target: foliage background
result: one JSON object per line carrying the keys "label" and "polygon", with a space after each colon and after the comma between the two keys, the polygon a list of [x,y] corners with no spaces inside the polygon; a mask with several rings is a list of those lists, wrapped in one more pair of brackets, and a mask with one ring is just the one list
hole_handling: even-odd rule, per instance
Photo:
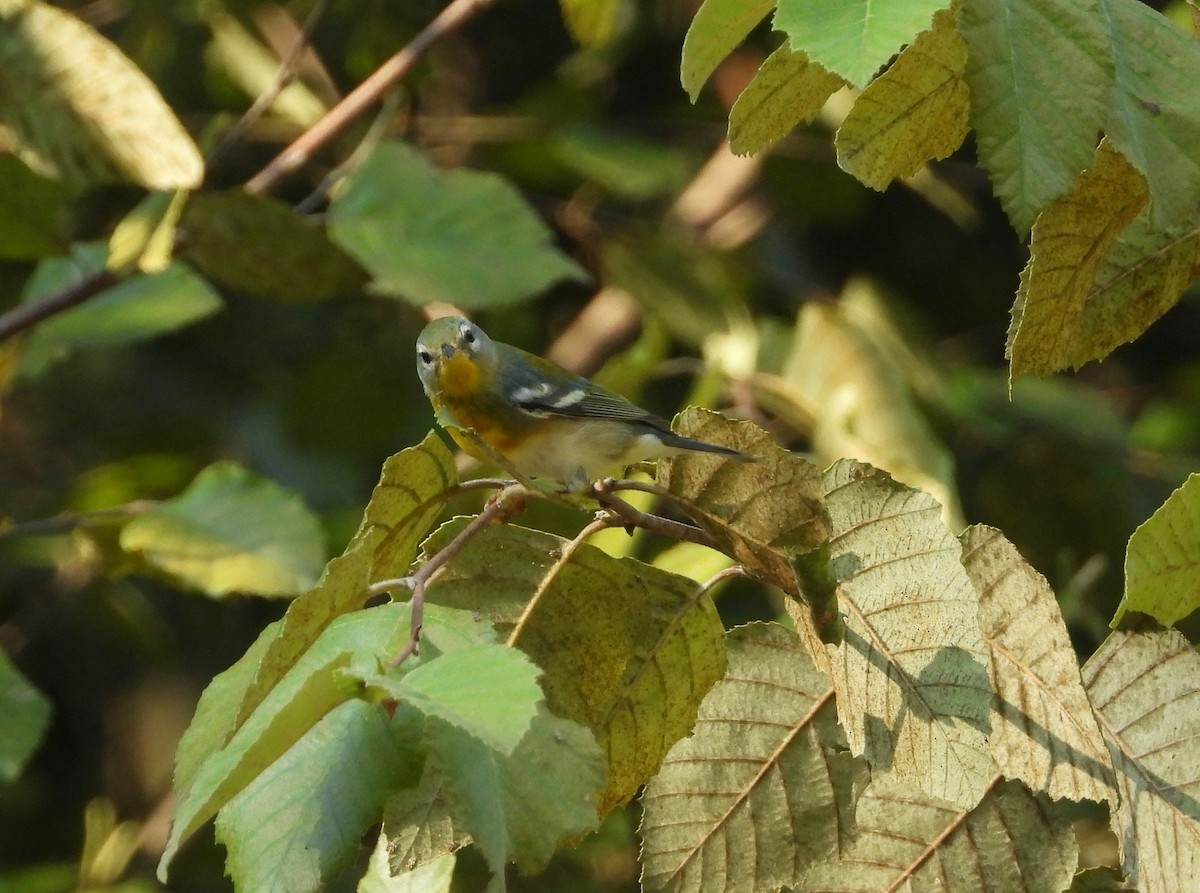
{"label": "foliage background", "polygon": [[[999,527],[1056,588],[1081,661],[1098,646],[1121,595],[1123,551],[1130,534],[1195,467],[1200,444],[1200,308],[1194,288],[1139,340],[1072,376],[1016,381],[1010,401],[1003,352],[1009,310],[1026,254],[967,145],[935,167],[937,178],[873,192],[837,168],[829,128],[820,121],[794,132],[756,163],[734,162],[719,150],[732,101],[776,43],[764,25],[721,66],[694,106],[679,85],[679,49],[695,3],[625,3],[614,40],[586,50],[573,43],[555,4],[517,0],[487,10],[432,50],[374,125],[420,146],[436,163],[500,172],[553,225],[558,245],[591,275],[590,281],[564,281],[515,305],[479,308],[476,317],[491,334],[590,373],[646,332],[606,373],[644,404],[668,416],[688,399],[729,398],[687,358],[703,354],[736,373],[736,340],[714,349],[707,320],[744,315],[759,335],[759,368],[783,365],[799,310],[869,276],[916,360],[903,369],[921,412],[952,456],[964,518]],[[0,422],[0,515],[20,523],[176,495],[213,460],[231,459],[299,493],[321,519],[326,555],[337,555],[353,532],[384,458],[425,434],[432,416],[413,372],[412,343],[425,318],[415,305],[351,288],[320,301],[268,298],[220,285],[223,310],[162,337],[114,346],[81,346],[43,365],[24,361],[10,344],[0,361],[6,387]],[[85,804],[99,796],[111,801],[119,818],[137,821],[130,889],[154,889],[152,867],[164,842],[174,746],[204,685],[239,656],[284,605],[251,597],[203,599],[142,571],[124,577],[102,527],[84,536],[65,533],[0,538],[0,645],[54,706],[49,732],[24,775],[0,788],[0,890],[70,890],[83,842]],[[239,24],[258,41],[288,42],[287,21],[302,22],[312,4],[116,1],[75,7],[147,72],[193,135],[216,134],[253,100],[244,54],[222,55]],[[316,58],[300,69],[307,93],[260,121],[209,173],[209,187],[232,188],[250,177],[336,93],[348,90],[426,24],[439,5],[335,2],[329,2],[310,40]],[[39,258],[106,236],[143,195],[132,187],[47,189],[28,207],[6,207],[0,230],[0,296],[14,306]],[[634,889],[633,805],[526,889]],[[171,889],[226,890],[220,850],[207,842],[185,852]],[[364,120],[275,196],[297,203],[369,133]],[[775,615],[772,600],[751,583],[734,583],[717,601],[727,623]],[[773,427],[785,445],[805,450],[810,432],[794,421]],[[733,393],[735,409],[770,413],[753,393]],[[555,513],[540,520],[567,534],[581,518]],[[715,185],[700,172],[710,158],[727,165]],[[628,288],[633,303],[597,294],[601,286]],[[1113,843],[1099,830],[1090,840],[1104,859]],[[699,321],[684,325],[680,300]],[[741,176],[745,190],[725,192]]]}

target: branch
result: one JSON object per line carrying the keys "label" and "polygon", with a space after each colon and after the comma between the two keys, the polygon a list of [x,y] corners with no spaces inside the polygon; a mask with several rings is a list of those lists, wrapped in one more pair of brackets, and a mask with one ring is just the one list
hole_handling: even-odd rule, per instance
{"label": "branch", "polygon": [[522,508],[530,492],[521,484],[510,484],[489,500],[482,511],[444,547],[432,556],[413,575],[374,582],[367,589],[368,596],[384,595],[395,589],[407,589],[411,592],[410,607],[410,635],[406,644],[391,661],[392,666],[400,665],[407,657],[418,652],[420,634],[423,623],[423,610],[426,585],[435,573],[457,555],[472,538],[493,521],[506,520]]}

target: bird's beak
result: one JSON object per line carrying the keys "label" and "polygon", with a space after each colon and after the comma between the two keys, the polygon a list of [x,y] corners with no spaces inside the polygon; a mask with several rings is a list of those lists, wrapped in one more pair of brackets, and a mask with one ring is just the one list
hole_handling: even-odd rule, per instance
{"label": "bird's beak", "polygon": [[453,357],[456,351],[455,345],[447,343],[442,345],[441,352],[445,359],[449,359]]}

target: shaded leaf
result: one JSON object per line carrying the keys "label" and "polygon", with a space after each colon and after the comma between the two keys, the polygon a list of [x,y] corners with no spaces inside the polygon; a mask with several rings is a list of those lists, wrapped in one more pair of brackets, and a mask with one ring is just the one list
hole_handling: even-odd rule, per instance
{"label": "shaded leaf", "polygon": [[[98,296],[40,323],[26,343],[21,361],[24,374],[36,375],[77,348],[109,347],[150,338],[176,330],[212,315],[223,307],[221,300],[206,282],[181,263],[173,263],[161,273],[137,276],[114,285]],[[107,249],[102,243],[73,246],[71,257],[47,258],[40,263],[25,285],[21,300],[28,302],[53,294],[105,269]]]}
{"label": "shaded leaf", "polygon": [[658,482],[678,498],[677,504],[720,543],[723,550],[757,576],[795,596],[800,594],[792,564],[792,555],[814,548],[827,540],[831,522],[821,501],[821,472],[816,465],[779,447],[768,433],[748,422],[732,422],[712,412],[692,407],[677,416],[675,427],[680,434],[740,450],[757,458],[755,462],[745,462],[705,453],[687,453],[659,462],[657,474]]}
{"label": "shaded leaf", "polygon": [[16,138],[17,155],[37,172],[83,186],[115,180],[129,180],[150,189],[168,190],[198,186],[203,176],[203,162],[196,146],[149,79],[116,47],[86,23],[64,11],[41,2],[9,3],[0,6],[0,121]]}
{"label": "shaded leaf", "polygon": [[724,893],[773,889],[796,884],[807,867],[836,853],[840,840],[853,838],[854,792],[867,784],[866,766],[835,747],[840,740],[831,686],[809,657],[795,634],[775,624],[751,624],[728,633],[729,669],[701,704],[695,732],[675,745],[642,796],[643,889]]}
{"label": "shaded leaf", "polygon": [[1141,893],[1183,893],[1192,889],[1200,871],[1200,748],[1195,747],[1200,735],[1200,656],[1180,633],[1151,626],[1140,632],[1114,631],[1085,664],[1081,674],[1096,713],[1116,770],[1120,799],[1112,817],[1126,879]]}
{"label": "shaded leaf", "polygon": [[692,172],[688,159],[677,150],[649,141],[585,125],[568,125],[557,130],[547,141],[547,147],[557,160],[607,191],[634,199],[645,199],[664,194],[676,195],[686,184]]}
{"label": "shaded leaf", "polygon": [[840,604],[846,629],[844,643],[831,650],[838,711],[853,753],[865,756],[875,770],[883,770],[934,797],[969,809],[979,801],[996,770],[986,747],[992,691],[986,667],[988,658],[979,628],[977,595],[962,565],[960,544],[940,520],[940,507],[929,495],[902,485],[883,472],[851,460],[840,460],[825,472],[826,504],[834,527],[830,543],[832,565],[840,581]]}
{"label": "shaded leaf", "polygon": [[1042,796],[1034,796],[1017,782],[993,783],[980,804],[969,812],[895,784],[894,780],[883,778],[874,780],[858,801],[857,822],[859,837],[840,860],[816,867],[796,890],[800,893],[874,893],[885,890],[904,890],[916,893],[985,893],[1020,890],[1029,893],[1059,893],[1070,883],[1077,861],[1077,848],[1070,823]]}
{"label": "shaded leaf", "polygon": [[318,521],[298,495],[235,464],[220,461],[202,471],[182,494],[159,504],[127,523],[120,534],[121,548],[138,553],[151,566],[188,585],[218,598],[236,592],[275,596],[292,596],[315,584],[324,558],[324,538]]}
{"label": "shaded leaf", "polygon": [[68,248],[68,202],[72,191],[61,182],[41,176],[14,157],[0,153],[0,258],[12,260],[34,259],[64,253]]}
{"label": "shaded leaf", "polygon": [[696,11],[684,40],[681,61],[681,83],[693,103],[698,97],[700,90],[716,68],[750,33],[768,14],[775,7],[775,0],[704,0]]}
{"label": "shaded leaf", "polygon": [[354,171],[335,193],[329,212],[329,235],[372,274],[372,290],[420,304],[441,300],[468,309],[512,304],[526,299],[562,279],[585,280],[585,272],[553,246],[551,231],[510,184],[497,175],[465,170],[442,171],[434,167],[418,151],[402,143],[384,142]]}
{"label": "shaded leaf", "polygon": [[415,870],[436,861],[446,853],[451,853],[470,842],[470,835],[460,818],[452,814],[442,771],[433,761],[427,761],[418,785],[398,790],[385,805],[381,835],[387,840],[388,862],[393,876]]}
{"label": "shaded leaf", "polygon": [[958,26],[970,49],[966,74],[971,96],[971,124],[976,132],[980,162],[989,172],[995,192],[1015,229],[1024,235],[1040,211],[1070,188],[1081,170],[1089,166],[1099,130],[1104,126],[1113,74],[1107,36],[1097,0],[974,0],[963,5]]}
{"label": "shaded leaf", "polygon": [[[1012,377],[1027,372],[1042,374],[1080,365],[1103,355],[1096,348],[1114,343],[1111,312],[1112,305],[1102,309],[1091,302],[1093,283],[1105,254],[1147,203],[1146,183],[1131,165],[1104,140],[1096,150],[1095,162],[1066,194],[1048,206],[1033,226],[1030,259],[1022,275],[1013,311],[1007,348]],[[1132,308],[1123,308],[1126,317]]]}
{"label": "shaded leaf", "polygon": [[623,21],[627,22],[631,20],[633,12],[627,0],[559,0],[564,22],[574,40],[582,46],[602,46],[612,41],[618,34]]}
{"label": "shaded leaf", "polygon": [[367,282],[367,274],[317,226],[294,212],[288,205],[276,199],[237,190],[221,193],[204,193],[191,197],[181,224],[187,236],[184,255],[211,278],[231,288],[259,296],[290,302],[313,302],[360,289]]}
{"label": "shaded leaf", "polygon": [[20,776],[28,760],[37,749],[49,724],[51,709],[50,701],[33,687],[12,663],[4,652],[0,650],[0,715],[5,719],[0,725],[0,782],[11,782]]}
{"label": "shaded leaf", "polygon": [[431,757],[442,769],[446,803],[486,859],[495,876],[494,886],[503,891],[504,865],[513,860],[524,872],[542,871],[563,839],[578,836],[597,827],[596,797],[604,782],[604,755],[586,728],[552,714],[542,707],[524,739],[510,758],[486,747],[478,739],[442,722],[431,721]]}
{"label": "shaded leaf", "polygon": [[520,652],[502,645],[480,644],[454,650],[426,661],[401,676],[368,673],[360,677],[369,691],[382,700],[389,699],[408,705],[428,717],[435,717],[473,736],[490,749],[509,757],[524,736],[543,698],[537,682],[539,670]]}
{"label": "shaded leaf", "polygon": [[964,77],[968,48],[955,26],[955,13],[947,8],[934,14],[932,28],[922,32],[883,74],[871,82],[857,99],[836,133],[838,165],[871,188],[883,190],[892,180],[912,176],[929,160],[946,158],[961,145],[968,131],[969,93]]}
{"label": "shaded leaf", "polygon": [[351,701],[334,708],[220,810],[216,820],[216,837],[227,849],[226,871],[238,889],[266,893],[319,893],[358,855],[362,835],[377,821],[387,795],[404,784],[415,782],[423,757],[415,747],[415,729],[400,721],[389,722],[386,713],[373,704]]}
{"label": "shaded leaf", "polygon": [[806,53],[810,58],[857,87],[864,87],[885,64],[920,32],[928,28],[934,12],[949,5],[950,0],[892,0],[886,3],[874,3],[870,0],[779,0],[773,27],[786,33],[793,50]]}
{"label": "shaded leaf", "polygon": [[1118,870],[1110,867],[1105,866],[1086,869],[1076,874],[1069,889],[1065,893],[1137,893],[1131,888],[1126,886],[1123,878]]}
{"label": "shaded leaf", "polygon": [[724,631],[711,599],[694,582],[631,559],[615,559],[585,543],[567,554],[561,538],[508,524],[506,539],[520,537],[540,549],[540,559],[530,566],[492,537],[496,573],[503,572],[532,599],[510,637],[542,670],[547,704],[554,713],[591,728],[607,757],[607,782],[598,806],[601,816],[625,801],[656,772],[671,745],[691,731],[700,702],[725,669]]}
{"label": "shaded leaf", "polygon": [[1125,562],[1125,591],[1111,625],[1117,628],[1128,611],[1152,616],[1165,626],[1171,626],[1200,607],[1200,474],[1192,474],[1130,538]]}
{"label": "shaded leaf", "polygon": [[1102,22],[1106,23],[1115,75],[1104,128],[1115,146],[1147,180],[1151,197],[1150,215],[1155,229],[1171,231],[1193,227],[1200,204],[1200,161],[1194,149],[1200,142],[1200,106],[1191,87],[1200,80],[1200,42],[1157,11],[1136,0],[1097,0]]}
{"label": "shaded leaf", "polygon": [[820,112],[825,102],[843,83],[842,79],[810,60],[804,53],[791,51],[786,41],[766,59],[732,106],[729,116],[729,141],[731,151],[738,154],[754,155],[770,147],[787,135],[800,123],[813,121]]}
{"label": "shaded leaf", "polygon": [[980,597],[979,620],[988,649],[995,690],[989,747],[1005,777],[1022,780],[1033,790],[1047,793],[1051,798],[1116,802],[1112,765],[1081,681],[1076,656],[1055,596],[1047,581],[1024,560],[1013,545],[996,529],[976,524],[962,533],[963,564]]}

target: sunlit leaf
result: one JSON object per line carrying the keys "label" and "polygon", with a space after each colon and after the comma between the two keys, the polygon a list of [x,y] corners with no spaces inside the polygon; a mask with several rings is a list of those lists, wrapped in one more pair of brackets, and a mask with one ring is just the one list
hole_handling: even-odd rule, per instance
{"label": "sunlit leaf", "polygon": [[5,719],[0,725],[0,782],[12,782],[20,775],[26,763],[40,743],[50,721],[51,707],[49,700],[30,684],[4,653],[0,650],[0,713]]}
{"label": "sunlit leaf", "polygon": [[174,252],[176,228],[188,196],[186,191],[181,190],[173,193],[161,192],[151,193],[118,223],[110,237],[106,268],[119,275],[128,275],[138,271],[152,274],[161,272],[169,266]]}
{"label": "sunlit leaf", "polygon": [[883,472],[851,460],[839,460],[825,474],[826,502],[832,521],[831,562],[839,582],[839,602],[846,629],[844,641],[833,650],[832,676],[837,693],[838,713],[854,753],[864,755],[872,766],[939,799],[970,809],[978,802],[995,771],[987,746],[992,689],[986,668],[988,657],[978,624],[978,597],[962,565],[960,544],[941,521],[940,507],[929,495],[902,485]]}
{"label": "sunlit leaf", "polygon": [[457,857],[452,853],[444,853],[431,861],[412,870],[394,874],[389,867],[389,856],[386,835],[380,834],[376,847],[371,856],[367,870],[356,888],[356,893],[450,893],[451,883]]}
{"label": "sunlit leaf", "polygon": [[381,835],[387,840],[389,866],[393,875],[412,871],[435,862],[444,854],[451,853],[470,842],[470,835],[461,817],[452,814],[442,770],[432,761],[427,761],[418,785],[398,790],[385,805]]}
{"label": "sunlit leaf", "polygon": [[775,889],[796,884],[810,865],[835,853],[841,840],[852,838],[854,796],[868,780],[865,765],[836,748],[839,741],[832,687],[810,659],[795,634],[775,624],[752,624],[729,633],[729,669],[702,703],[694,733],[674,746],[642,797],[643,889],[715,893]]}
{"label": "sunlit leaf", "polygon": [[988,170],[996,193],[1016,230],[1026,233],[1041,210],[1069,189],[1081,170],[1090,165],[1098,131],[1104,126],[1113,74],[1104,17],[1096,0],[974,0],[963,5],[958,26],[970,49],[966,74],[971,100],[971,123],[976,133],[981,164]]}
{"label": "sunlit leaf", "polygon": [[1127,886],[1119,871],[1114,868],[1103,866],[1086,869],[1077,873],[1066,893],[1137,893],[1132,888]]}
{"label": "sunlit leaf", "polygon": [[552,245],[552,232],[508,182],[494,174],[465,170],[439,171],[416,150],[401,143],[383,142],[336,190],[329,212],[330,236],[372,274],[371,289],[419,304],[440,300],[465,308],[493,307],[527,300],[554,283],[565,279],[582,280],[587,276],[581,268]]}
{"label": "sunlit leaf", "polygon": [[1028,893],[1059,893],[1071,882],[1078,856],[1072,825],[1042,796],[1034,796],[1017,782],[994,782],[980,804],[968,812],[946,802],[920,795],[886,777],[873,781],[860,798],[856,817],[859,836],[839,860],[816,867],[796,889],[797,893],[878,893],[885,890],[948,893],[984,893],[1019,890]]}
{"label": "sunlit leaf", "polygon": [[811,121],[819,114],[825,102],[843,83],[842,79],[811,60],[802,52],[794,52],[786,42],[767,58],[732,106],[729,116],[729,149],[738,154],[757,154],[780,140],[801,123]]}
{"label": "sunlit leaf", "polygon": [[704,0],[696,11],[684,40],[681,62],[681,83],[694,104],[702,87],[716,68],[749,34],[768,14],[775,5],[775,0]]}
{"label": "sunlit leaf", "polygon": [[610,42],[619,32],[621,25],[631,19],[633,11],[628,0],[558,0],[565,24],[576,42],[583,46],[601,46]]}
{"label": "sunlit leaf", "polygon": [[182,223],[187,239],[183,255],[213,279],[233,289],[286,302],[313,302],[360,289],[367,281],[366,273],[316,225],[305,219],[280,200],[240,190],[221,193],[200,193],[189,201]]}
{"label": "sunlit leaf", "polygon": [[1045,208],[1034,225],[1030,247],[1031,257],[1023,273],[1013,310],[1007,349],[1013,377],[1026,372],[1045,374],[1102,357],[1096,347],[1114,344],[1112,303],[1102,307],[1092,303],[1093,283],[1105,254],[1145,205],[1148,196],[1144,179],[1105,139],[1096,150],[1095,161],[1068,192]]}
{"label": "sunlit leaf", "polygon": [[203,174],[203,162],[193,142],[150,80],[115,46],[84,22],[60,9],[41,2],[7,3],[0,7],[0,124],[17,137],[17,155],[37,172],[85,186],[115,180],[129,180],[150,189],[168,190],[198,186]]}
{"label": "sunlit leaf", "polygon": [[989,654],[995,690],[989,746],[1004,776],[1024,781],[1032,790],[1046,792],[1051,798],[1116,802],[1112,765],[1080,679],[1076,655],[1053,590],[998,530],[977,524],[962,533],[963,563],[980,597],[980,623]]}
{"label": "sunlit leaf", "polygon": [[318,521],[297,495],[232,463],[220,461],[201,472],[181,496],[161,503],[130,521],[121,531],[121,548],[139,554],[150,565],[189,586],[216,597],[239,593],[292,597],[315,583],[325,557],[323,535]]}
{"label": "sunlit leaf", "polygon": [[838,165],[870,187],[883,190],[892,180],[911,176],[929,160],[946,158],[960,146],[968,131],[969,93],[964,77],[968,47],[955,27],[955,14],[949,9],[936,12],[931,29],[922,32],[883,74],[871,82],[857,99],[836,134]]}
{"label": "sunlit leaf", "polygon": [[780,0],[773,25],[788,35],[792,50],[804,53],[830,71],[838,74],[855,86],[862,87],[906,44],[912,42],[918,33],[928,28],[934,12],[949,5],[950,0],[890,0],[886,3],[874,3],[870,0]]}
{"label": "sunlit leaf", "polygon": [[1111,634],[1083,667],[1082,676],[1098,718],[1116,770],[1120,800],[1112,816],[1126,879],[1141,893],[1186,893],[1200,874],[1200,748],[1195,747],[1200,735],[1200,655],[1180,633],[1150,626],[1141,631],[1118,631]]}
{"label": "sunlit leaf", "polygon": [[1127,612],[1136,612],[1152,616],[1166,626],[1173,625],[1200,607],[1200,475],[1192,474],[1130,538],[1125,562],[1125,592],[1112,623],[1115,629]]}

